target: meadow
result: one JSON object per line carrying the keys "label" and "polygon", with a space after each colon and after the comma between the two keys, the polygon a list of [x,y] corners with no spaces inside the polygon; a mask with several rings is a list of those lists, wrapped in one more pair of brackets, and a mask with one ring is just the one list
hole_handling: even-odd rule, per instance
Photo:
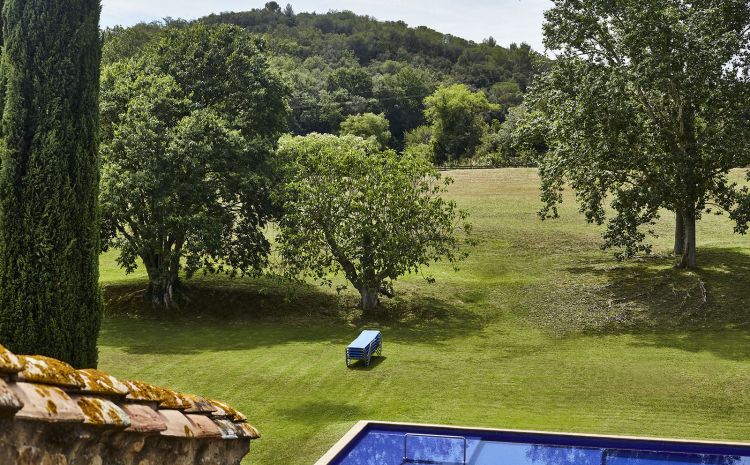
{"label": "meadow", "polygon": [[[444,263],[424,271],[437,279],[431,285],[418,276],[405,277],[396,284],[397,296],[373,316],[364,319],[354,307],[356,294],[310,284],[293,284],[270,277],[254,279],[198,276],[186,283],[190,303],[183,311],[157,315],[143,307],[140,297],[145,282],[142,270],[128,277],[117,267],[112,251],[102,256],[102,285],[109,304],[100,339],[100,368],[117,376],[141,380],[226,401],[244,412],[264,436],[254,444],[247,462],[259,465],[311,465],[359,419],[439,423],[472,426],[705,439],[749,440],[750,429],[750,238],[735,235],[727,218],[705,215],[698,227],[699,271],[674,270],[670,250],[674,220],[667,215],[658,223],[653,256],[617,263],[611,251],[601,251],[600,227],[587,225],[569,194],[558,221],[539,221],[538,178],[534,169],[449,171],[455,181],[449,195],[470,212],[478,244],[457,272]],[[385,357],[369,368],[345,368],[343,347],[365,327],[383,330]]]}

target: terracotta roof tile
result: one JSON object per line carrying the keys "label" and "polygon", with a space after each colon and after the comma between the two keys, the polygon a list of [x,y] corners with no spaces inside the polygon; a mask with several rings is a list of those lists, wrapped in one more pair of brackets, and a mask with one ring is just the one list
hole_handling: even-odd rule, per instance
{"label": "terracotta roof tile", "polygon": [[164,400],[160,404],[160,408],[166,409],[185,410],[197,409],[195,402],[190,397],[165,388],[161,388],[164,392]]}
{"label": "terracotta roof tile", "polygon": [[237,423],[227,419],[214,419],[214,421],[219,428],[223,437],[228,439],[243,438],[257,439],[261,437],[259,431],[246,423]]}
{"label": "terracotta roof tile", "polygon": [[247,423],[239,423],[240,428],[244,431],[246,436],[244,437],[248,437],[252,439],[259,439],[261,436],[260,432],[254,427]]}
{"label": "terracotta roof tile", "polygon": [[13,392],[23,404],[23,408],[17,412],[15,417],[20,419],[53,422],[83,422],[85,418],[77,404],[63,390],[53,386],[32,384],[24,382],[17,382],[9,385]]}
{"label": "terracotta roof tile", "polygon": [[185,409],[185,413],[207,413],[205,414],[216,412],[217,408],[207,399],[203,397],[194,395],[188,395],[186,394],[182,396],[187,399],[191,403],[191,407]]}
{"label": "terracotta roof tile", "polygon": [[131,422],[129,417],[121,408],[111,401],[100,398],[87,396],[73,395],[71,397],[76,403],[84,416],[84,423],[99,426],[110,426],[124,428],[130,427]]}
{"label": "terracotta roof tile", "polygon": [[150,406],[136,403],[124,403],[121,407],[125,413],[130,417],[130,427],[125,431],[144,433],[158,433],[166,430],[167,426],[164,417],[158,413],[155,409]]}
{"label": "terracotta roof tile", "polygon": [[166,421],[167,429],[161,433],[163,436],[184,437],[195,437],[200,434],[200,429],[193,424],[184,414],[177,410],[164,410],[159,412]]}
{"label": "terracotta roof tile", "polygon": [[128,432],[136,434],[160,434],[165,436],[185,438],[257,439],[261,436],[255,428],[245,423],[246,418],[242,413],[222,402],[210,400],[200,396],[178,393],[172,390],[136,381],[121,381],[100,371],[91,369],[76,370],[66,363],[44,356],[17,356],[0,345],[0,418],[12,418],[20,420],[53,423],[81,423],[97,427],[121,428]]}
{"label": "terracotta roof tile", "polygon": [[23,407],[23,405],[16,395],[12,392],[6,383],[0,378],[0,418],[11,416]]}
{"label": "terracotta roof tile", "polygon": [[215,417],[220,418],[228,417],[237,422],[243,422],[247,420],[247,417],[237,410],[222,402],[214,400],[209,400],[209,402],[217,409],[211,414]]}
{"label": "terracotta roof tile", "polygon": [[164,409],[185,410],[196,408],[195,404],[190,397],[176,392],[166,388],[160,387],[137,381],[125,381],[129,388],[128,399],[152,402],[158,402],[159,406]]}
{"label": "terracotta roof tile", "polygon": [[107,374],[94,369],[86,369],[82,370],[78,370],[77,373],[83,384],[81,391],[98,394],[124,396],[129,393],[129,389],[126,384]]}
{"label": "terracotta roof tile", "polygon": [[223,436],[218,426],[207,416],[194,414],[186,414],[186,416],[190,422],[194,425],[195,437],[203,438],[208,437],[214,437],[218,438]]}
{"label": "terracotta roof tile", "polygon": [[244,433],[239,426],[239,424],[227,419],[214,418],[213,420],[218,427],[220,431],[222,438],[227,439],[237,439],[243,436]]}
{"label": "terracotta roof tile", "polygon": [[23,364],[21,360],[14,354],[5,348],[4,346],[0,345],[0,373],[17,373],[23,369]]}
{"label": "terracotta roof tile", "polygon": [[165,394],[163,389],[143,382],[135,381],[123,381],[129,389],[129,394],[127,395],[127,399],[139,401],[156,402],[157,404],[163,402],[165,398]]}
{"label": "terracotta roof tile", "polygon": [[19,379],[28,382],[52,385],[67,388],[79,388],[83,387],[83,381],[74,368],[67,364],[58,360],[42,356],[19,356],[24,365],[23,370],[18,373]]}

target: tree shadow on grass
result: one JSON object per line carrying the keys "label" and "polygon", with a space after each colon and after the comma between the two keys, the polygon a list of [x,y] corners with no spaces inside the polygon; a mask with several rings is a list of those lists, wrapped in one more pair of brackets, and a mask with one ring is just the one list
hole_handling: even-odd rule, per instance
{"label": "tree shadow on grass", "polygon": [[[566,270],[580,279],[574,310],[561,311],[564,319],[575,322],[577,331],[586,334],[631,334],[638,338],[637,346],[673,348],[691,352],[709,352],[726,359],[737,360],[750,360],[750,254],[739,248],[702,248],[699,252],[699,270],[690,271],[674,268],[672,258],[654,258],[604,267],[599,263],[589,263]],[[567,294],[574,294],[569,288]]]}
{"label": "tree shadow on grass", "polygon": [[276,281],[243,279],[228,284],[209,282],[188,285],[185,289],[189,301],[178,310],[156,311],[143,299],[145,283],[107,285],[104,290],[108,314],[103,326],[99,344],[105,347],[116,347],[133,354],[185,354],[209,351],[246,350],[295,343],[326,343],[344,346],[356,337],[362,329],[381,329],[387,342],[441,344],[447,339],[459,337],[480,329],[482,322],[476,314],[459,305],[432,297],[415,295],[386,302],[376,313],[365,316],[352,305],[352,296],[336,294],[312,285]]}
{"label": "tree shadow on grass", "polygon": [[104,287],[104,296],[108,315],[132,316],[173,321],[183,320],[208,319],[223,321],[239,321],[251,319],[280,320],[291,323],[305,320],[313,316],[321,318],[340,318],[338,310],[342,300],[340,296],[324,292],[319,287],[271,278],[233,280],[217,279],[202,280],[197,282],[188,281],[181,286],[181,301],[178,308],[170,309],[155,308],[145,299],[147,282],[140,282],[121,284],[111,284]]}
{"label": "tree shadow on grass", "polygon": [[356,404],[342,403],[322,400],[320,401],[310,401],[287,408],[281,408],[276,410],[278,416],[295,422],[299,422],[309,424],[315,424],[334,421],[339,422],[349,420],[358,420],[368,416],[366,411],[360,405]]}

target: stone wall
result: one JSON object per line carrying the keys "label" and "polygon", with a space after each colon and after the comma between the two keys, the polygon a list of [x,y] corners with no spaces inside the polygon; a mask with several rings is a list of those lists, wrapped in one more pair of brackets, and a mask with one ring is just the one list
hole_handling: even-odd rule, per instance
{"label": "stone wall", "polygon": [[244,415],[223,403],[193,395],[180,394],[170,390],[135,381],[122,381],[95,370],[77,370],[59,361],[39,356],[15,356],[0,345],[0,465],[237,465],[248,452],[251,441],[260,437],[258,431],[247,423]]}

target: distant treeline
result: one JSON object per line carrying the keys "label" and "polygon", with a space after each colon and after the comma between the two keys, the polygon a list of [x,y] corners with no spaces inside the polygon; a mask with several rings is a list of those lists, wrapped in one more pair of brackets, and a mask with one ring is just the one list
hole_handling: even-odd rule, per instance
{"label": "distant treeline", "polygon": [[271,1],[266,8],[242,12],[214,14],[202,19],[205,23],[225,23],[238,25],[252,32],[270,35],[275,46],[285,53],[303,59],[318,56],[334,67],[352,56],[364,67],[390,60],[401,62],[428,69],[440,75],[477,88],[490,88],[498,82],[513,81],[524,91],[532,75],[534,53],[527,44],[511,44],[509,48],[497,45],[494,39],[490,38],[479,44],[422,26],[412,28],[402,21],[379,21],[372,17],[357,15],[351,11],[295,14],[290,4],[283,10]]}
{"label": "distant treeline", "polygon": [[[491,37],[480,44],[433,30],[423,26],[413,28],[400,21],[383,22],[369,16],[361,16],[348,11],[324,13],[295,13],[290,4],[283,8],[275,2],[268,2],[264,8],[249,11],[214,14],[195,21],[207,24],[233,24],[262,36],[271,57],[271,66],[284,77],[291,87],[289,131],[298,135],[313,133],[339,133],[342,122],[350,116],[369,113],[382,114],[388,121],[391,137],[390,146],[400,150],[408,144],[407,133],[429,124],[425,117],[425,99],[439,88],[455,84],[464,84],[472,91],[484,93],[494,109],[483,116],[487,128],[484,145],[494,150],[500,125],[505,121],[510,109],[522,103],[524,94],[536,71],[546,68],[548,60],[524,43],[502,47]],[[168,19],[161,23],[141,24],[128,28],[115,27],[105,31],[104,62],[113,62],[138,54],[140,49],[167,27],[180,27],[188,22]],[[479,149],[455,155],[461,157],[483,155]],[[506,156],[484,153],[496,164]]]}

